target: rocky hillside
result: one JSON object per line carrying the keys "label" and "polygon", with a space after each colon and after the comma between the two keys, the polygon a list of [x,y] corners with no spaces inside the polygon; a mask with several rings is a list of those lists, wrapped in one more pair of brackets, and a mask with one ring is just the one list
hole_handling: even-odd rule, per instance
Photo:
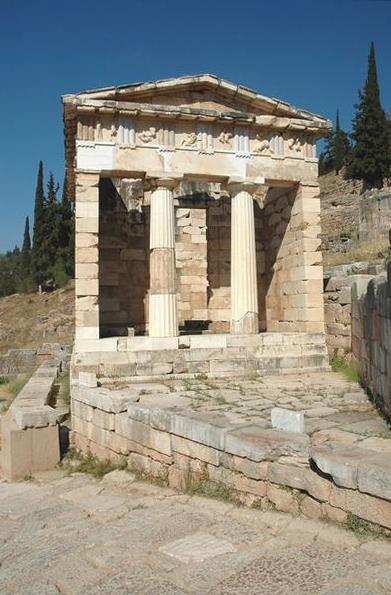
{"label": "rocky hillside", "polygon": [[17,348],[38,347],[44,342],[56,342],[64,344],[71,344],[73,340],[74,308],[74,286],[73,281],[64,288],[50,293],[34,294],[15,294],[0,299],[0,353],[5,353],[10,348]]}

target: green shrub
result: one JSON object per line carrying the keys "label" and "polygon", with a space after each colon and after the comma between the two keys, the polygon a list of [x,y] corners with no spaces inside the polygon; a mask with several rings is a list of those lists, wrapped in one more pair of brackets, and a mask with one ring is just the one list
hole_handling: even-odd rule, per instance
{"label": "green shrub", "polygon": [[349,380],[358,383],[360,379],[359,376],[357,365],[354,361],[350,361],[338,355],[334,354],[330,361],[331,366],[333,371],[341,373]]}

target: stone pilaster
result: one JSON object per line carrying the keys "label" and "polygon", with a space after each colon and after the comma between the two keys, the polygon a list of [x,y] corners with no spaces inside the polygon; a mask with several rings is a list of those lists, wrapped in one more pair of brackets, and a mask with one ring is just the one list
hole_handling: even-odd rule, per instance
{"label": "stone pilaster", "polygon": [[237,183],[228,185],[228,189],[232,196],[231,217],[231,333],[238,334],[254,334],[259,332],[258,309],[257,273],[254,215],[254,207],[252,193],[256,190],[256,185],[251,183]]}
{"label": "stone pilaster", "polygon": [[99,173],[77,172],[76,178],[75,225],[75,340],[94,339],[99,338],[99,289],[98,266],[99,198]]}
{"label": "stone pilaster", "polygon": [[172,190],[176,182],[170,178],[161,178],[156,181],[156,188],[151,193],[150,218],[150,282],[149,305],[149,337],[172,337],[178,335],[177,309],[175,281],[175,226],[174,207]]}

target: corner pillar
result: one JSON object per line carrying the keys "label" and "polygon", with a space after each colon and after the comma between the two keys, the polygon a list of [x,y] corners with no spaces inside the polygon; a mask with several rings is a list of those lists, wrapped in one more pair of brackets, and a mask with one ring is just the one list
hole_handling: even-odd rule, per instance
{"label": "corner pillar", "polygon": [[99,339],[99,285],[98,270],[99,260],[98,243],[99,221],[99,185],[100,175],[96,172],[76,172],[75,220],[75,340],[82,340]]}
{"label": "corner pillar", "polygon": [[156,187],[151,193],[150,218],[150,281],[149,304],[149,337],[174,337],[178,335],[177,309],[175,279],[175,224],[173,194],[172,190],[177,183],[173,178],[158,178],[156,182]]}
{"label": "corner pillar", "polygon": [[245,182],[229,184],[228,189],[232,197],[231,206],[231,334],[255,334],[259,332],[256,251],[253,194],[257,187],[254,183]]}

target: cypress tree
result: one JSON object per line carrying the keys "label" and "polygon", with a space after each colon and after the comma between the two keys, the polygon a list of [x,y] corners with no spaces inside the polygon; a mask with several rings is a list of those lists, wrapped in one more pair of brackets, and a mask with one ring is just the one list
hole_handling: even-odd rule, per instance
{"label": "cypress tree", "polygon": [[22,290],[28,290],[31,285],[31,244],[29,222],[29,217],[27,216],[25,220],[25,225],[23,242],[21,254],[20,271],[21,282],[21,286]]}
{"label": "cypress tree", "polygon": [[339,113],[337,109],[336,121],[335,128],[331,131],[326,139],[325,148],[324,152],[321,153],[319,160],[319,173],[322,175],[330,172],[334,170],[338,174],[347,161],[350,149],[350,146],[347,134],[340,128]]}
{"label": "cypress tree", "polygon": [[58,185],[55,184],[53,173],[50,171],[47,187],[47,196],[45,210],[44,225],[45,237],[44,241],[46,257],[48,261],[47,280],[51,277],[53,277],[53,270],[56,262],[59,242],[59,228],[58,205],[57,199]]}
{"label": "cypress tree", "polygon": [[34,215],[33,243],[32,256],[32,261],[33,277],[36,284],[41,285],[47,274],[47,259],[45,253],[44,239],[45,209],[45,199],[43,185],[43,165],[41,160],[39,163],[36,188],[35,196]]}
{"label": "cypress tree", "polygon": [[70,201],[68,192],[67,173],[65,173],[63,187],[61,206],[62,232],[60,235],[60,245],[63,249],[64,253],[64,257],[65,269],[69,277],[74,276],[74,213],[71,201]]}
{"label": "cypress tree", "polygon": [[386,117],[381,105],[374,46],[372,41],[369,54],[367,78],[362,92],[359,92],[359,103],[355,106],[357,110],[353,122],[353,131],[352,136],[354,144],[348,171],[348,176],[363,180],[365,189],[376,187],[382,187],[384,178],[390,174],[391,157],[390,142]]}
{"label": "cypress tree", "polygon": [[333,154],[334,168],[337,175],[342,168],[346,164],[350,148],[347,134],[340,128],[339,116],[339,112],[337,109],[336,120],[336,125],[335,132],[333,140]]}

